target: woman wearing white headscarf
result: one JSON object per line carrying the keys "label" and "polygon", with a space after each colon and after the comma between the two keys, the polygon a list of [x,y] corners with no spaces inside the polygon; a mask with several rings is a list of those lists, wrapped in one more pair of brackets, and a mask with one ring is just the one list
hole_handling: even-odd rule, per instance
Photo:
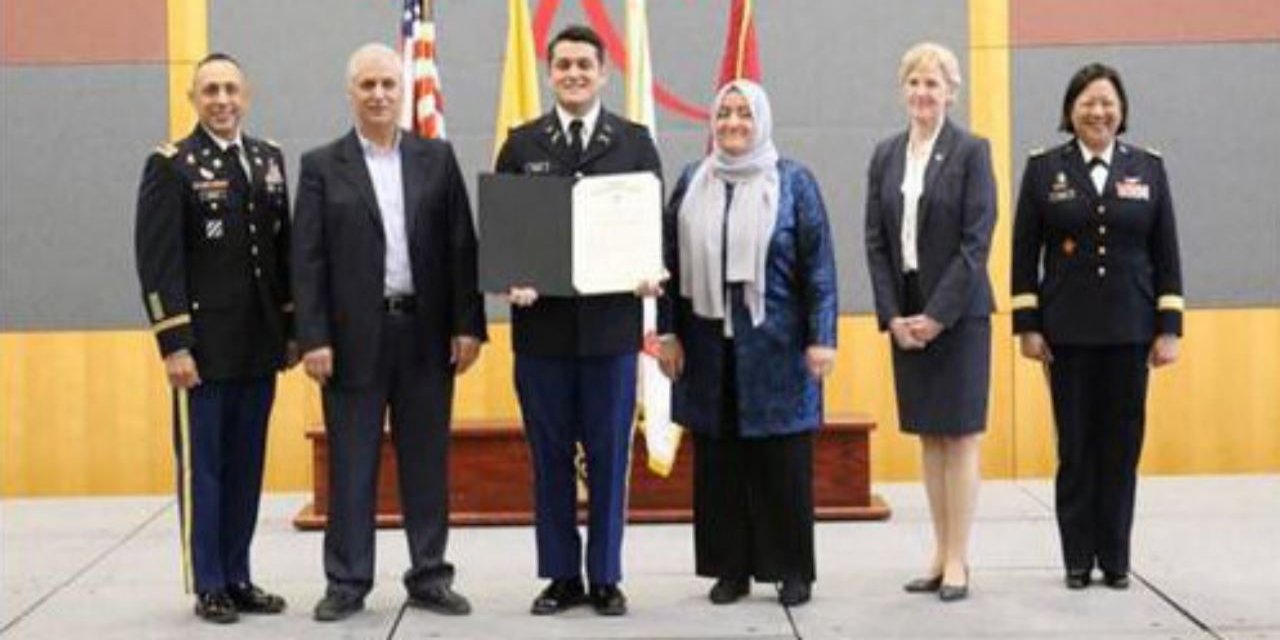
{"label": "woman wearing white headscarf", "polygon": [[831,371],[835,357],[837,301],[835,263],[826,212],[817,183],[805,166],[779,156],[773,144],[771,110],[765,90],[753,82],[738,79],[719,90],[712,109],[713,150],[707,157],[685,168],[664,215],[665,259],[672,278],[660,306],[659,330],[663,333],[662,370],[674,380],[673,416],[695,435],[694,520],[697,574],[717,579],[709,595],[716,604],[732,603],[749,592],[751,580],[781,584],[778,599],[789,606],[807,602],[815,575],[813,547],[812,437],[822,421],[821,379]]}

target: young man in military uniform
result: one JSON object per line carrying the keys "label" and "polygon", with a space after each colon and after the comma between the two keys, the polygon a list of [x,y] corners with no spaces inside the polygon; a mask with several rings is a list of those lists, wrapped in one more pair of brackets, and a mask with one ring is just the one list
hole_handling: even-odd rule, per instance
{"label": "young man in military uniform", "polygon": [[296,361],[292,344],[292,306],[288,273],[289,216],[283,153],[272,143],[242,134],[241,123],[249,102],[248,87],[239,64],[228,55],[215,53],[198,62],[189,96],[200,122],[187,138],[159,146],[147,160],[139,191],[135,236],[137,266],[145,304],[174,394],[174,431],[179,491],[184,578],[187,590],[196,593],[195,614],[214,623],[236,622],[240,613],[280,613],[286,606],[282,597],[262,591],[250,580],[249,549],[256,522],[262,479],[268,419],[274,395],[276,372]]}
{"label": "young man in military uniform", "polygon": [[[636,357],[641,345],[641,300],[629,293],[576,297],[540,296],[533,287],[514,287],[510,292],[516,387],[533,456],[539,576],[551,580],[530,606],[534,615],[554,614],[587,601],[602,615],[624,615],[628,605],[619,585],[622,577],[621,555],[636,383]],[[496,172],[532,175],[583,176],[647,171],[662,177],[658,152],[647,129],[603,109],[599,95],[606,81],[604,46],[598,34],[586,26],[569,26],[553,37],[548,47],[549,81],[557,102],[550,112],[511,131],[496,161]],[[589,494],[588,538],[585,560],[589,590],[582,583],[583,547],[576,525],[575,442],[581,442],[586,458]],[[657,284],[640,282],[636,293],[650,295]]]}

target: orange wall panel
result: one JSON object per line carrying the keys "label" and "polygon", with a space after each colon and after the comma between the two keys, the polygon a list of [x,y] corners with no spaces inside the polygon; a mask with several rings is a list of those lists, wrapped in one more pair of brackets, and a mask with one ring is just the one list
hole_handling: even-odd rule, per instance
{"label": "orange wall panel", "polygon": [[1280,2],[1268,0],[1017,0],[1010,3],[1011,39],[1015,47],[1098,44],[1155,44],[1272,41],[1280,39]]}
{"label": "orange wall panel", "polygon": [[56,64],[149,63],[166,62],[167,56],[166,4],[155,0],[3,0],[0,4],[0,64]]}

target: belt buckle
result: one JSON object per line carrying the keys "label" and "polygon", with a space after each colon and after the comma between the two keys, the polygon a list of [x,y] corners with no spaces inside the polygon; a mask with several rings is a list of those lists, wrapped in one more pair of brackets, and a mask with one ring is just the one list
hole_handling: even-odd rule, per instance
{"label": "belt buckle", "polygon": [[397,314],[403,314],[408,312],[413,306],[413,299],[411,296],[399,295],[397,296],[391,296],[384,299],[384,307],[388,313]]}

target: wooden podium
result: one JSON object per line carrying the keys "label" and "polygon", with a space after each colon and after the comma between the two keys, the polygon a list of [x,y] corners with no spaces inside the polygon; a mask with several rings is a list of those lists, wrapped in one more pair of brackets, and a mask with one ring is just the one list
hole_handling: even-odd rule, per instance
{"label": "wooden podium", "polygon": [[[533,521],[532,475],[528,447],[520,424],[506,421],[463,421],[453,429],[450,447],[450,520],[452,525],[524,525]],[[888,505],[870,490],[869,436],[876,426],[867,415],[829,416],[815,439],[814,464],[814,494],[816,517],[823,520],[885,519],[891,514]],[[692,520],[692,438],[682,437],[677,462],[666,479],[649,472],[643,436],[637,432],[634,440],[628,515],[630,522],[687,522]],[[308,431],[313,453],[313,500],[294,517],[294,527],[305,530],[324,529],[328,512],[328,444],[323,427]],[[377,504],[377,525],[384,528],[401,526],[396,462],[389,434],[383,434]]]}

